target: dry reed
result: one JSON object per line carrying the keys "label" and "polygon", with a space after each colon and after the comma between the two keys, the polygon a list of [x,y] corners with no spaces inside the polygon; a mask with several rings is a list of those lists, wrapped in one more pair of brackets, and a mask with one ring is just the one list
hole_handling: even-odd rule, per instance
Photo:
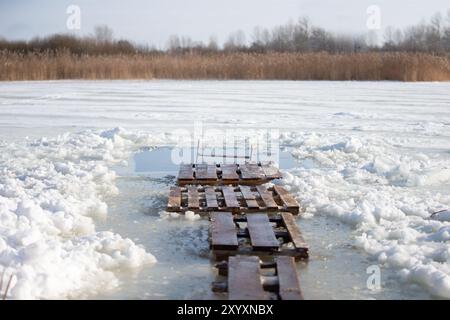
{"label": "dry reed", "polygon": [[156,54],[101,55],[100,56],[76,55],[68,52],[52,53],[29,53],[25,54],[3,51],[0,55],[0,80],[8,81],[17,80],[93,79],[239,79],[262,80],[374,80],[421,81],[450,81],[450,58],[446,56],[438,56],[420,53],[397,53],[377,52],[346,54],[314,53],[239,53],[187,54],[180,55]]}
{"label": "dry reed", "polygon": [[[8,281],[4,292],[2,298],[2,300],[6,300],[8,295],[9,290],[13,279],[14,278],[14,274],[11,274]],[[0,294],[1,294],[3,287],[4,279],[6,271],[4,268],[0,278]]]}

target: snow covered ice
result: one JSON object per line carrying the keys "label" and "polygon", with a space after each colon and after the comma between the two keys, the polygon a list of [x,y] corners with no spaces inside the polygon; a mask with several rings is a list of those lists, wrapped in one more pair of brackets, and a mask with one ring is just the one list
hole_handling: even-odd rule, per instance
{"label": "snow covered ice", "polygon": [[[446,83],[238,81],[98,81],[64,81],[60,82],[0,82],[0,269],[15,275],[9,298],[63,298],[84,297],[120,287],[119,273],[127,269],[151,268],[158,264],[154,248],[145,247],[117,232],[99,231],[97,226],[108,217],[109,209],[105,198],[117,194],[115,166],[126,165],[131,155],[142,147],[174,145],[176,138],[171,134],[175,128],[191,128],[196,119],[215,128],[278,128],[281,132],[280,144],[289,148],[297,162],[297,167],[284,172],[283,184],[292,191],[302,205],[304,221],[320,217],[345,223],[353,230],[345,235],[350,243],[377,264],[395,274],[395,282],[415,284],[435,298],[450,298],[450,224],[447,213],[450,208],[450,84]],[[198,216],[189,213],[180,223],[195,226]],[[317,236],[326,242],[326,233]]]}
{"label": "snow covered ice", "polygon": [[141,265],[155,262],[155,258],[130,240],[109,232],[96,232],[94,220],[106,217],[108,207],[102,200],[102,194],[116,192],[114,185],[115,174],[106,166],[120,160],[126,154],[127,142],[126,137],[121,138],[115,130],[96,133],[68,134],[52,139],[44,138],[24,145],[8,144],[2,146],[0,186],[0,263],[7,272],[15,275],[14,282],[10,293],[13,298],[27,299],[32,298],[60,298],[76,296],[86,290],[93,291],[117,286],[114,270],[118,268],[135,268]]}

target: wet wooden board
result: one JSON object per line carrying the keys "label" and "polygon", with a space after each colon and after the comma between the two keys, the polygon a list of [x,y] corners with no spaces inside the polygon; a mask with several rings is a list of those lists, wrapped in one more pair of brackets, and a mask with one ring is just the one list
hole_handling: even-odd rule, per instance
{"label": "wet wooden board", "polygon": [[170,189],[168,201],[168,208],[175,210],[179,210],[181,206],[181,189],[178,187],[171,187]]}
{"label": "wet wooden board", "polygon": [[194,179],[193,171],[193,167],[192,164],[181,164],[180,166],[178,179],[181,180],[190,180]]}
{"label": "wet wooden board", "polygon": [[263,288],[261,278],[261,272],[259,258],[255,256],[238,256],[234,257],[230,257],[229,261],[228,280],[228,296],[229,300],[265,300],[269,298]]}
{"label": "wet wooden board", "polygon": [[299,277],[296,268],[294,258],[285,256],[281,256],[276,258],[276,266],[279,286],[278,293],[281,300],[302,300],[303,298],[301,291]]}
{"label": "wet wooden board", "polygon": [[239,166],[239,170],[241,171],[241,178],[245,180],[254,179],[261,179],[265,178],[265,176],[264,172],[259,165],[255,164],[243,164]]}
{"label": "wet wooden board", "polygon": [[207,178],[207,171],[208,165],[206,164],[198,164],[196,165],[195,166],[195,176],[197,180],[206,180]]}
{"label": "wet wooden board", "polygon": [[280,186],[277,185],[273,187],[275,192],[280,198],[284,205],[288,208],[298,208],[299,206],[298,202],[294,199],[292,195],[284,188]]}
{"label": "wet wooden board", "polygon": [[211,212],[211,249],[236,250],[238,247],[238,241],[236,232],[236,228],[231,212]]}
{"label": "wet wooden board", "polygon": [[[232,219],[235,227],[232,230],[239,240],[237,249],[221,249],[214,246],[212,237],[210,241],[213,254],[216,260],[226,259],[227,257],[237,255],[250,255],[271,256],[275,255],[290,256],[300,259],[307,259],[309,255],[308,250],[308,246],[304,242],[299,228],[296,224],[291,213],[286,213],[284,218],[281,216],[269,216],[264,213],[251,213],[243,215],[234,215]],[[211,212],[215,217],[220,216],[221,212]],[[228,220],[224,224],[231,225],[229,218],[223,218]],[[230,212],[225,212],[226,217],[230,215]],[[295,236],[295,239],[291,238],[291,234]],[[221,221],[216,221],[215,224],[221,223]],[[289,228],[286,226],[285,221],[287,221]],[[213,229],[213,224],[209,227]]]}
{"label": "wet wooden board", "polygon": [[300,249],[307,249],[308,247],[302,235],[292,214],[286,212],[282,212],[281,215],[284,224],[290,236],[295,247],[295,248]]}
{"label": "wet wooden board", "polygon": [[263,250],[261,251],[269,250],[278,249],[280,244],[275,235],[271,224],[267,215],[265,214],[247,214],[247,220],[250,237],[252,246],[255,250]]}
{"label": "wet wooden board", "polygon": [[256,200],[256,198],[251,189],[249,186],[240,186],[240,190],[246,203],[247,207],[252,209],[255,208],[259,208],[259,206]]}
{"label": "wet wooden board", "polygon": [[239,209],[240,207],[240,205],[237,199],[236,194],[233,187],[224,187],[226,186],[222,187],[222,190],[225,202],[227,208],[234,209]]}
{"label": "wet wooden board", "polygon": [[[301,291],[299,275],[296,268],[294,259],[292,257],[282,256],[263,261],[257,256],[248,256],[238,255],[222,261],[215,266],[218,270],[219,281],[213,282],[212,288],[214,292],[228,292],[228,299],[250,299],[259,300],[263,299],[280,300],[302,300],[303,296]],[[228,277],[225,281],[222,277]]]}
{"label": "wet wooden board", "polygon": [[[180,188],[181,192],[181,203],[175,205],[168,202],[167,211],[172,212],[185,212],[189,210],[198,213],[207,213],[211,211],[230,211],[237,214],[239,213],[276,212],[290,212],[294,214],[299,214],[299,206],[291,203],[286,204],[281,198],[279,194],[283,189],[278,189],[277,193],[273,187],[267,188],[264,186],[212,186],[208,185],[204,186],[190,186]],[[283,196],[285,200],[290,196],[284,192]],[[170,202],[175,200],[169,197]]]}
{"label": "wet wooden board", "polygon": [[282,175],[278,168],[271,164],[267,164],[265,165],[261,165],[261,167],[266,178],[271,179],[278,179],[282,177]]}
{"label": "wet wooden board", "polygon": [[216,180],[218,179],[217,172],[217,167],[214,163],[214,165],[208,165],[207,170],[207,180]]}
{"label": "wet wooden board", "polygon": [[278,168],[271,163],[262,164],[260,163],[248,163],[244,164],[219,164],[215,165],[207,164],[192,164],[188,165],[184,164],[180,166],[178,180],[178,184],[182,186],[190,184],[213,185],[239,184],[244,185],[259,185],[268,182],[272,180],[281,178],[282,176]]}
{"label": "wet wooden board", "polygon": [[193,210],[199,209],[200,205],[199,194],[196,186],[189,186],[188,189],[188,208],[191,209],[195,209]]}
{"label": "wet wooden board", "polygon": [[215,165],[201,164],[197,164],[196,167],[195,175],[197,180],[217,180],[217,168]]}
{"label": "wet wooden board", "polygon": [[215,210],[219,208],[217,197],[216,193],[213,187],[205,187],[205,196],[207,208],[207,210]]}
{"label": "wet wooden board", "polygon": [[273,198],[272,194],[267,189],[265,186],[256,186],[256,188],[262,199],[264,203],[266,208],[269,210],[274,210],[278,209],[278,206]]}
{"label": "wet wooden board", "polygon": [[238,182],[239,180],[239,176],[237,173],[237,168],[238,168],[236,164],[228,164],[224,165],[221,165],[220,167],[222,172],[221,176],[223,181],[229,183]]}

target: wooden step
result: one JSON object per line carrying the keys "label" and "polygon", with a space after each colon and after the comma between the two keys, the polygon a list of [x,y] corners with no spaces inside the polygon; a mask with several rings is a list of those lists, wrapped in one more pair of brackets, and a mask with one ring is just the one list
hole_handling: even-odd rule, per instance
{"label": "wooden step", "polygon": [[245,201],[247,208],[252,209],[259,209],[259,206],[257,200],[256,202],[256,197],[249,186],[240,186],[240,190]]}
{"label": "wooden step", "polygon": [[181,164],[180,167],[179,171],[178,180],[187,181],[192,181],[194,178],[194,173],[192,164]]}
{"label": "wooden step", "polygon": [[268,295],[264,290],[262,285],[259,258],[254,256],[240,256],[236,257],[230,257],[229,261],[228,282],[228,298],[231,300],[268,300]]}
{"label": "wooden step", "polygon": [[241,178],[245,180],[262,179],[266,178],[263,170],[260,165],[254,164],[243,164],[239,166],[239,169],[241,173]]}
{"label": "wooden step", "polygon": [[[277,257],[266,262],[262,262],[258,256],[250,256],[236,255],[216,265],[218,269],[219,281],[213,282],[212,286],[213,292],[228,292],[228,299],[233,300],[264,300],[268,299],[277,300],[303,300],[300,284],[300,280],[295,263],[294,258],[285,256]],[[227,277],[225,281],[219,277]]]}
{"label": "wooden step", "polygon": [[205,187],[204,193],[205,191],[205,196],[207,208],[209,210],[216,210],[219,208],[217,196],[214,188],[210,186],[209,187]]}
{"label": "wooden step", "polygon": [[183,186],[191,184],[210,185],[226,185],[230,184],[235,185],[260,185],[275,179],[280,179],[282,175],[278,168],[271,163],[262,164],[260,163],[248,163],[244,164],[181,164],[177,180],[179,186]]}
{"label": "wooden step", "polygon": [[279,243],[276,237],[271,224],[267,215],[265,214],[258,214],[253,214],[247,215],[247,220],[251,244],[254,250],[270,251],[279,248]]}
{"label": "wooden step", "polygon": [[[210,247],[216,260],[226,259],[227,257],[237,255],[250,255],[271,256],[275,255],[290,256],[300,259],[307,259],[309,250],[291,213],[286,212],[281,216],[271,216],[261,213],[254,213],[243,215],[233,217],[231,212],[212,212],[210,216],[211,221],[210,228]],[[234,239],[221,242],[217,239]],[[226,243],[234,245],[226,248]],[[239,239],[236,247],[235,239]]]}
{"label": "wooden step", "polygon": [[270,211],[279,209],[278,208],[278,206],[273,197],[272,193],[268,191],[266,187],[261,185],[262,186],[256,186],[256,188],[259,194],[265,205],[265,207]]}
{"label": "wooden step", "polygon": [[189,210],[201,214],[206,214],[212,211],[219,211],[232,212],[236,214],[243,213],[272,212],[272,213],[281,212],[290,212],[294,214],[299,214],[299,204],[285,189],[279,186],[268,188],[264,186],[208,186],[191,186],[179,188],[177,192],[181,192],[181,196],[172,197],[170,195],[166,211],[183,213]]}
{"label": "wooden step", "polygon": [[220,170],[221,170],[220,174],[224,184],[233,184],[238,183],[240,178],[238,174],[237,175],[237,170],[238,168],[236,164],[227,164],[223,165],[220,165]]}
{"label": "wooden step", "polygon": [[195,178],[202,181],[205,180],[214,181],[214,182],[218,180],[217,173],[217,169],[216,165],[206,164],[197,164],[195,167]]}
{"label": "wooden step", "polygon": [[237,250],[238,246],[238,242],[235,223],[234,223],[232,215],[230,212],[211,212],[211,247],[220,250]]}
{"label": "wooden step", "polygon": [[188,209],[193,210],[198,210],[200,207],[200,203],[199,194],[196,186],[189,186],[188,189]]}
{"label": "wooden step", "polygon": [[295,262],[293,258],[284,256],[276,257],[276,267],[278,279],[279,287],[279,295],[281,300],[302,300],[303,298],[301,291],[299,277],[296,269]]}
{"label": "wooden step", "polygon": [[169,210],[177,211],[181,210],[181,189],[178,187],[171,187],[170,189],[167,208]]}
{"label": "wooden step", "polygon": [[281,186],[275,185],[273,188],[276,195],[278,195],[283,204],[287,209],[290,209],[294,210],[299,207],[298,203],[294,198],[286,189]]}

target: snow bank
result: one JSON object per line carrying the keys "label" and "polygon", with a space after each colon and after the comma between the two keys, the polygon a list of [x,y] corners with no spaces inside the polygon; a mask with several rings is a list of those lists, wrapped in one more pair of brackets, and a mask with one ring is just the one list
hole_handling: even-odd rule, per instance
{"label": "snow bank", "polygon": [[419,284],[428,289],[431,294],[445,298],[450,298],[450,224],[445,213],[431,217],[432,213],[448,208],[450,204],[450,178],[449,174],[450,158],[432,154],[423,154],[414,150],[407,152],[387,138],[365,136],[361,138],[334,134],[290,133],[282,137],[285,144],[293,146],[293,155],[300,159],[311,159],[315,165],[311,168],[301,167],[285,173],[284,184],[297,196],[308,215],[323,214],[335,217],[354,227],[356,246],[364,250],[381,264],[396,269],[401,279]]}
{"label": "snow bank", "polygon": [[105,218],[107,211],[107,204],[101,200],[103,195],[117,192],[114,182],[115,174],[108,167],[112,164],[126,160],[130,152],[141,146],[153,145],[158,138],[142,134],[132,133],[117,128],[112,130],[95,132],[89,131],[72,134],[65,134],[53,139],[42,139],[22,145],[16,144],[5,144],[0,146],[0,272],[6,269],[6,275],[14,275],[8,298],[14,299],[57,298],[66,298],[95,293],[98,289],[105,290],[118,286],[117,272],[121,269],[139,267],[157,261],[152,255],[131,241],[111,232],[95,232],[95,219]]}

